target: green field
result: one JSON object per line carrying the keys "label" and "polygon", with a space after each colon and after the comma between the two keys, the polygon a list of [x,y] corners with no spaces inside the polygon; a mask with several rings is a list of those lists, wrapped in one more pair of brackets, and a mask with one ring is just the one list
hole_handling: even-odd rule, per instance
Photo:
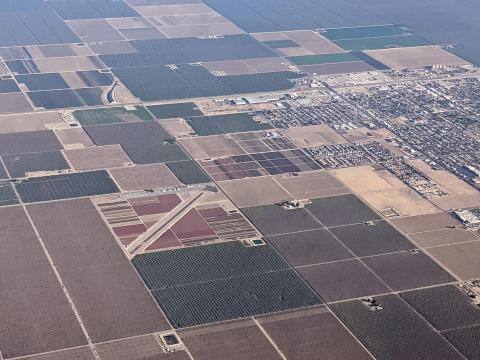
{"label": "green field", "polygon": [[146,109],[140,106],[136,106],[134,110],[127,110],[123,107],[105,108],[82,110],[73,111],[73,115],[78,122],[83,126],[90,126],[112,124],[116,123],[146,121],[153,121],[153,118]]}
{"label": "green field", "polygon": [[333,41],[336,45],[346,50],[355,51],[371,50],[378,49],[382,49],[396,47],[408,47],[421,46],[432,45],[432,43],[416,35],[407,35],[403,36],[383,37],[374,38],[370,38],[354,39]]}
{"label": "green field", "polygon": [[354,27],[343,28],[327,29],[319,33],[330,40],[353,39],[372,37],[392,36],[407,35],[413,35],[412,32],[399,25],[382,25],[378,26],[374,26]]}
{"label": "green field", "polygon": [[271,125],[254,121],[251,115],[247,113],[238,113],[236,114],[231,114],[211,116],[192,117],[188,119],[189,125],[193,128],[197,135],[202,136],[231,133],[272,129]]}
{"label": "green field", "polygon": [[198,109],[196,104],[191,102],[185,103],[166,104],[149,106],[148,108],[154,116],[158,119],[183,118],[195,116],[201,116],[204,114]]}
{"label": "green field", "polygon": [[360,60],[350,53],[336,53],[334,54],[312,55],[299,56],[289,57],[288,58],[293,64],[301,66],[308,65],[312,65],[332,63],[339,63],[346,62],[359,61]]}

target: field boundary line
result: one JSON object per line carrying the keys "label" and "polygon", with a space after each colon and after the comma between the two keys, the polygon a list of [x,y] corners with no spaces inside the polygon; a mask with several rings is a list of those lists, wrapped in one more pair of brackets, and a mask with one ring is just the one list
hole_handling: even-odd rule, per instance
{"label": "field boundary line", "polygon": [[71,296],[61,277],[59,272],[56,267],[51,256],[48,251],[40,235],[25,205],[22,205],[23,209],[27,217],[29,222],[33,229],[45,255],[52,269],[73,313],[76,319],[79,324],[81,329],[96,360],[101,360],[97,352],[94,344],[79,313]]}
{"label": "field boundary line", "polygon": [[253,317],[252,319],[255,324],[259,329],[268,341],[276,351],[278,353],[282,360],[288,360],[286,356],[283,353],[278,346],[270,336],[257,319]]}

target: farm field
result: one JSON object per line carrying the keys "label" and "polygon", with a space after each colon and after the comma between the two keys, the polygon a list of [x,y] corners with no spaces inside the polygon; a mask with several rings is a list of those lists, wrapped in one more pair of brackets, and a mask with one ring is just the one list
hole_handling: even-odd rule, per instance
{"label": "farm field", "polygon": [[[236,242],[203,246],[198,248],[190,248],[139,255],[132,261],[157,301],[175,328],[180,328],[261,314],[319,304],[320,300],[306,285],[294,271],[267,245],[249,248]],[[199,264],[194,268],[188,268],[185,264]],[[168,274],[162,270],[168,268],[174,273]],[[203,295],[196,299],[192,295],[196,293]],[[216,304],[213,312],[210,307],[212,302]],[[237,306],[229,306],[233,301]],[[201,312],[191,311],[201,308]],[[263,298],[260,303],[256,298]],[[282,287],[276,287],[279,282]],[[279,297],[279,290],[283,295]],[[223,263],[218,263],[219,258]]]}
{"label": "farm field", "polygon": [[281,360],[280,356],[263,334],[259,327],[252,320],[239,320],[226,325],[212,325],[189,330],[180,331],[187,345],[199,360],[205,360],[209,359],[213,356],[227,356],[232,359],[239,360],[246,356],[253,358],[262,358],[270,360]]}
{"label": "farm field", "polygon": [[480,331],[480,91],[479,4],[463,0],[409,0],[401,1],[361,0],[0,0],[0,360],[479,360]]}
{"label": "farm field", "polygon": [[461,355],[441,336],[428,326],[426,322],[397,297],[393,294],[377,298],[384,308],[381,313],[369,310],[366,305],[359,300],[333,305],[334,310],[342,320],[346,321],[349,326],[372,351],[379,359],[397,359],[421,357],[426,358],[462,359]]}
{"label": "farm field", "polygon": [[[336,357],[344,359],[371,359],[370,356],[341,325],[332,314],[322,307],[318,307],[310,310],[303,310],[287,314],[273,315],[258,318],[259,323],[265,329],[267,333],[278,345],[280,349],[289,359],[298,360],[302,359],[311,360],[315,359],[319,351],[332,357]],[[298,341],[305,344],[301,349],[297,348]],[[342,347],[334,346],[338,343],[342,343]],[[329,334],[326,336],[318,336],[321,334]]]}

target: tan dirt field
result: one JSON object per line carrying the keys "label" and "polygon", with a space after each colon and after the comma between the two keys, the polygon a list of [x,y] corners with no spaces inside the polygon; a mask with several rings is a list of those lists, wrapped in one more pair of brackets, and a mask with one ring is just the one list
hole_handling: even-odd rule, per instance
{"label": "tan dirt field", "polygon": [[276,182],[273,177],[260,177],[256,178],[251,178],[221,182],[218,184],[220,187],[233,202],[239,207],[248,207],[275,203],[284,200],[293,200],[294,198]]}
{"label": "tan dirt field", "polygon": [[109,145],[107,146],[103,146],[79,149],[66,150],[64,151],[65,155],[75,170],[88,170],[105,169],[124,166],[124,164],[131,163],[131,161],[120,145]]}
{"label": "tan dirt field", "polygon": [[445,50],[438,46],[421,46],[419,47],[412,47],[372,50],[365,51],[366,54],[386,65],[393,69],[416,68],[432,65],[466,65],[470,63]]}
{"label": "tan dirt field", "polygon": [[36,59],[34,60],[35,64],[42,73],[57,72],[79,71],[90,70],[96,70],[100,68],[92,61],[92,58],[86,57],[68,57],[66,58],[54,58]]}
{"label": "tan dirt field", "polygon": [[478,240],[480,240],[473,232],[463,229],[439,229],[441,230],[436,230],[419,233],[410,235],[411,238],[424,248],[428,248],[445,245],[461,243]]}
{"label": "tan dirt field", "polygon": [[434,213],[440,211],[433,205],[409,188],[400,180],[386,170],[376,170],[370,166],[363,166],[359,167],[341,169],[330,171],[336,177],[355,193],[360,195],[366,201],[377,210],[392,208],[395,212],[401,216],[410,216]]}
{"label": "tan dirt field", "polygon": [[179,142],[192,157],[196,159],[202,159],[224,157],[235,155],[245,154],[245,152],[234,140],[225,138],[223,135],[215,135],[217,136],[199,137],[180,139]]}
{"label": "tan dirt field", "polygon": [[256,70],[249,66],[245,61],[241,60],[233,60],[229,61],[225,61],[207,62],[202,64],[203,67],[209,71],[215,74],[216,73],[224,75],[237,75],[252,74],[256,73]]}
{"label": "tan dirt field", "polygon": [[180,4],[178,5],[165,5],[143,6],[136,6],[135,10],[145,17],[152,16],[181,15],[200,14],[209,14],[216,13],[211,9],[203,4]]}
{"label": "tan dirt field", "polygon": [[211,24],[191,25],[175,26],[161,27],[159,28],[167,37],[172,38],[195,37],[205,36],[226,35],[231,35],[242,34],[245,32],[239,28],[235,25],[231,23],[220,23],[218,24]]}
{"label": "tan dirt field", "polygon": [[428,253],[429,253],[446,267],[463,280],[476,279],[480,278],[480,241],[476,241],[467,243],[437,247],[428,249]]}
{"label": "tan dirt field", "polygon": [[272,41],[285,40],[289,39],[285,32],[267,32],[265,33],[258,33],[252,34],[253,37],[259,41],[263,42],[266,41]]}
{"label": "tan dirt field", "polygon": [[12,133],[45,130],[47,124],[57,124],[62,123],[62,120],[57,112],[44,112],[42,113],[30,113],[27,115],[20,114],[18,115],[12,115],[0,116],[0,133]]}
{"label": "tan dirt field", "polygon": [[313,31],[307,30],[300,30],[296,31],[292,31],[284,32],[287,37],[295,42],[304,48],[310,50],[314,54],[342,53],[346,51],[344,50],[317,33]]}
{"label": "tan dirt field", "polygon": [[461,223],[448,213],[444,212],[439,213],[417,216],[408,217],[393,219],[392,222],[399,228],[404,232],[408,234],[412,234],[444,229],[451,227],[460,227]]}
{"label": "tan dirt field", "polygon": [[24,113],[32,111],[32,107],[26,96],[22,93],[5,93],[0,95],[0,114],[17,113]]}
{"label": "tan dirt field", "polygon": [[422,160],[413,160],[408,163],[413,166],[438,184],[443,190],[450,195],[446,197],[439,197],[431,198],[430,201],[442,209],[445,210],[480,206],[480,192],[475,189],[451,173],[445,170],[434,170]]}
{"label": "tan dirt field", "polygon": [[180,181],[172,173],[165,164],[155,164],[151,165],[134,166],[110,170],[111,175],[118,185],[123,191],[142,191],[146,189],[156,189],[177,186],[181,185]]}
{"label": "tan dirt field", "polygon": [[297,146],[302,147],[308,147],[329,145],[346,143],[348,141],[340,135],[329,126],[325,124],[317,125],[299,127],[294,127],[284,130],[283,134],[289,137]]}
{"label": "tan dirt field", "polygon": [[387,138],[394,137],[394,134],[387,129],[369,129],[365,127],[361,127],[359,128],[351,129],[344,135],[349,141],[354,142],[368,142],[379,141],[383,140]]}
{"label": "tan dirt field", "polygon": [[392,223],[398,228],[404,232],[420,246],[426,248],[472,241],[476,240],[480,240],[474,233],[465,229],[460,222],[455,219],[451,214],[444,212],[433,214],[392,219]]}
{"label": "tan dirt field", "polygon": [[73,128],[69,129],[65,129],[57,130],[56,134],[62,144],[66,148],[72,148],[89,147],[94,146],[92,141],[85,132],[82,128]]}
{"label": "tan dirt field", "polygon": [[295,177],[287,175],[280,175],[275,177],[275,180],[296,199],[300,200],[342,195],[350,192],[339,180],[325,171],[316,171],[314,172],[304,172]]}
{"label": "tan dirt field", "polygon": [[285,71],[289,70],[289,63],[285,60],[281,58],[259,58],[255,59],[249,59],[243,60],[247,65],[251,67],[257,72],[270,72]]}
{"label": "tan dirt field", "polygon": [[140,18],[112,18],[106,20],[114,27],[118,29],[130,29],[149,28],[153,26],[145,19],[141,18]]}
{"label": "tan dirt field", "polygon": [[178,118],[174,118],[176,119],[171,119],[158,121],[172,136],[177,137],[183,137],[190,136],[193,132],[193,130],[184,119]]}

